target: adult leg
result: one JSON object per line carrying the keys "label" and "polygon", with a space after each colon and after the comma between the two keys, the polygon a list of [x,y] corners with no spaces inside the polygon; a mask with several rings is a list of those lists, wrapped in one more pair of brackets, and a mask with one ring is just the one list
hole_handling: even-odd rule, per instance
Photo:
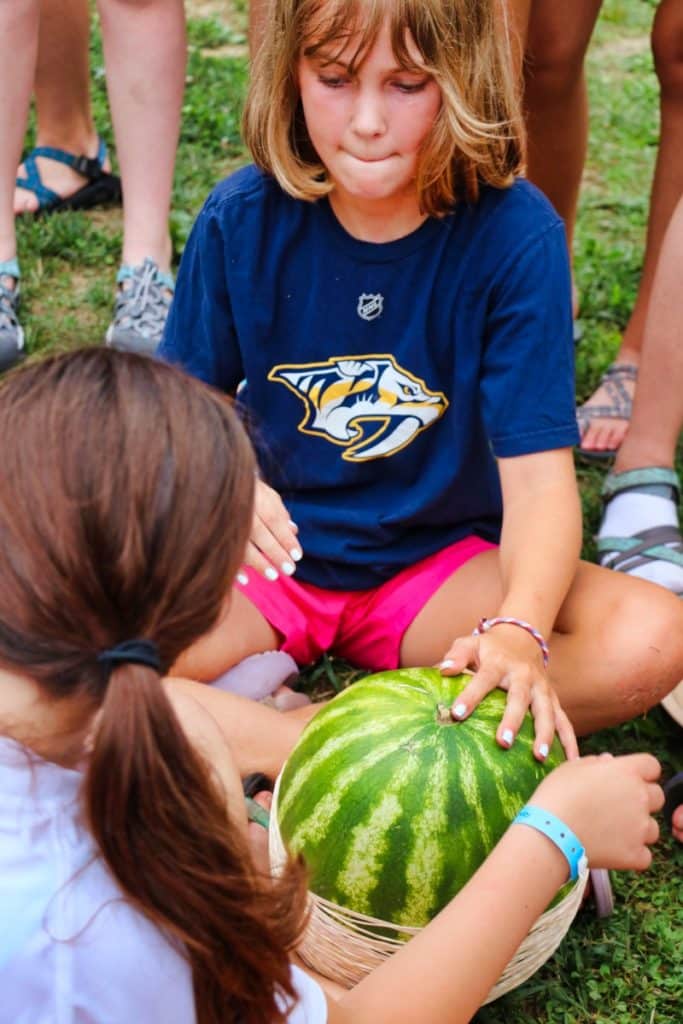
{"label": "adult leg", "polygon": [[[660,90],[660,140],[652,188],[643,270],[636,302],[615,361],[635,365],[640,364],[646,321],[662,241],[675,206],[683,192],[683,84],[683,6],[679,0],[661,0],[655,16],[652,33],[652,44]],[[583,437],[582,447],[588,450],[615,450],[622,444],[629,422],[624,419],[593,419]],[[599,387],[586,404],[605,404],[608,397]]]}
{"label": "adult leg", "polygon": [[[89,85],[89,12],[87,0],[40,0],[40,19],[39,42],[34,85],[37,120],[37,146],[50,146],[78,155],[97,156],[98,139],[91,113]],[[45,157],[36,157],[37,171],[45,185],[60,196],[67,197],[83,186],[85,179],[70,167]],[[17,187],[14,197],[14,212],[17,214],[37,210],[38,199],[31,191]],[[19,177],[26,177],[23,165],[18,172]]]}
{"label": "adult leg", "polygon": [[[605,549],[601,559],[603,564],[612,564],[683,594],[683,566],[675,563],[683,554],[683,546],[678,532],[677,499],[674,486],[665,482],[661,470],[669,470],[671,480],[675,482],[673,471],[677,443],[683,424],[683,199],[679,199],[662,245],[660,259],[651,292],[651,301],[645,328],[640,374],[631,423],[620,447],[607,486],[622,488],[608,502],[598,535]],[[655,557],[641,565],[623,560],[616,547],[612,550],[608,538],[627,539],[653,529],[660,530],[656,544],[673,544],[673,560]],[[669,541],[661,531],[663,527],[669,529]]]}
{"label": "adult leg", "polygon": [[[549,642],[551,655],[548,673],[564,708],[580,735],[633,718],[661,700],[675,686],[683,674],[683,604],[665,589],[582,562],[557,618],[556,625]],[[401,649],[402,665],[427,665],[439,662],[455,637],[470,634],[481,616],[494,614],[501,601],[502,591],[498,553],[490,550],[470,560],[435,593],[405,633]]]}
{"label": "adult leg", "polygon": [[527,176],[547,195],[564,221],[571,254],[579,190],[585,161],[588,132],[588,107],[584,65],[584,58],[601,5],[601,0],[577,0],[570,4],[549,3],[544,0],[533,0],[530,11],[524,65],[524,101],[528,134]]}
{"label": "adult leg", "polygon": [[109,97],[124,195],[123,264],[136,266],[149,256],[164,273],[170,269],[171,245],[168,223],[176,150],[178,141],[186,62],[186,40],[183,0],[99,0]]}
{"label": "adult leg", "polygon": [[271,0],[250,0],[249,7],[249,25],[248,32],[250,56],[253,59],[260,46],[263,36]]}
{"label": "adult leg", "polygon": [[36,62],[39,18],[39,0],[13,0],[13,2],[0,4],[0,46],[2,54],[0,61],[0,263],[16,258],[16,243],[13,208],[14,180],[25,133]]}
{"label": "adult leg", "polygon": [[0,358],[4,367],[14,361],[23,342],[23,334],[16,318],[16,301],[18,294],[18,275],[16,241],[13,206],[14,180],[25,133],[37,51],[39,8],[38,0],[13,0],[0,4]]}

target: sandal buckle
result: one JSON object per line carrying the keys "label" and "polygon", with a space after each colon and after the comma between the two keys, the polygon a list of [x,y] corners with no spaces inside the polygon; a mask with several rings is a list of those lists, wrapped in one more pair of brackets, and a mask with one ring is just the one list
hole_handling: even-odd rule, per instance
{"label": "sandal buckle", "polygon": [[77,173],[90,180],[94,180],[102,176],[103,169],[97,158],[90,158],[83,155],[75,156],[72,165]]}

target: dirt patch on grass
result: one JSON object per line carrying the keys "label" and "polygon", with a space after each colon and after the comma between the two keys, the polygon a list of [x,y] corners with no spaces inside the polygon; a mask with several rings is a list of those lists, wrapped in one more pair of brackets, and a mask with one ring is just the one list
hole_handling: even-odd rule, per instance
{"label": "dirt patch on grass", "polygon": [[245,17],[235,10],[234,5],[224,0],[186,0],[185,6],[188,17],[199,18],[211,18],[232,28],[240,27]]}
{"label": "dirt patch on grass", "polygon": [[622,36],[614,38],[592,48],[591,55],[593,59],[600,58],[605,58],[618,61],[623,59],[648,53],[650,49],[650,37],[648,33],[631,36]]}

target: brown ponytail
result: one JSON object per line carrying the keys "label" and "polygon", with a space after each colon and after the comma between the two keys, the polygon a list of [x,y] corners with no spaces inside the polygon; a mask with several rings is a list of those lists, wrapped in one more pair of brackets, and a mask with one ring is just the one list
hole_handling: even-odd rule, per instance
{"label": "brown ponytail", "polygon": [[105,665],[97,661],[98,652],[139,636],[157,645],[163,669],[215,622],[244,550],[251,514],[254,466],[248,442],[227,400],[163,364],[99,347],[55,357],[13,373],[0,389],[0,436],[4,437],[0,478],[0,664],[31,677],[52,698],[82,707],[84,728],[97,709],[100,713],[83,792],[87,821],[109,867],[129,900],[169,935],[191,962],[198,1024],[263,1024],[285,1020],[276,996],[292,996],[288,957],[301,929],[304,884],[301,866],[292,864],[279,885],[256,875],[244,839],[227,818],[225,798],[210,768],[187,740],[154,669],[135,664]]}

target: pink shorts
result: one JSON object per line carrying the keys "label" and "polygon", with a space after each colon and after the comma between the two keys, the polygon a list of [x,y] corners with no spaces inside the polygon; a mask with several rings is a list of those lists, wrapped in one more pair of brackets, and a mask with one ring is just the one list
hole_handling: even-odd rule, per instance
{"label": "pink shorts", "polygon": [[269,581],[253,570],[247,569],[249,583],[235,585],[252,603],[282,638],[281,648],[293,657],[300,666],[313,663],[325,652],[330,652],[360,667],[379,671],[398,667],[401,643],[404,633],[430,598],[449,577],[474,556],[496,546],[474,535],[460,540],[399,573],[380,586],[360,591],[328,590],[282,575],[275,581]]}

